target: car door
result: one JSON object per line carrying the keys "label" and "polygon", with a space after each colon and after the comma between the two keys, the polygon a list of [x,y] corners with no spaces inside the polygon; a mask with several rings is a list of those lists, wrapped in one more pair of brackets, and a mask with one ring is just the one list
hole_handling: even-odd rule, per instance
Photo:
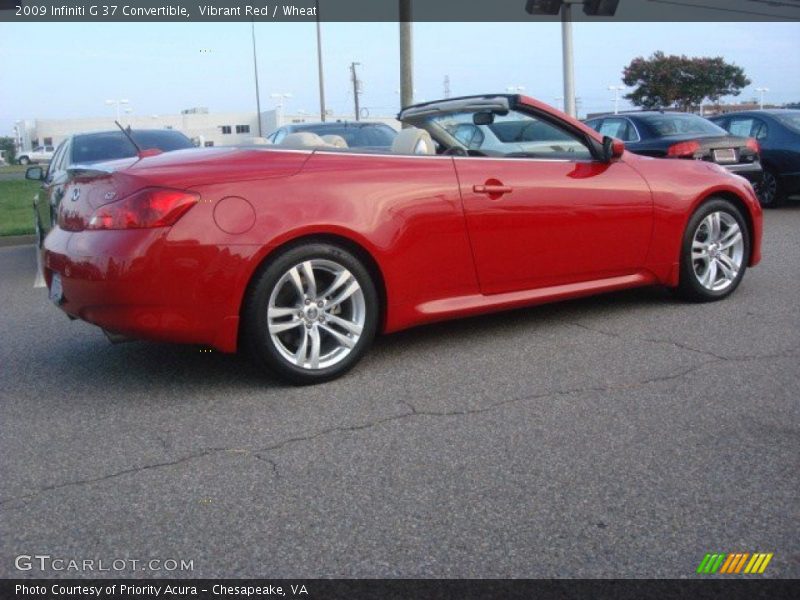
{"label": "car door", "polygon": [[491,294],[558,285],[634,273],[643,266],[650,243],[653,214],[652,196],[645,180],[622,159],[606,163],[595,159],[583,135],[561,126],[546,116],[510,111],[489,125],[479,125],[493,141],[494,153],[502,143],[508,147],[509,153],[490,156],[455,156],[454,161],[459,179],[465,216],[482,293]]}

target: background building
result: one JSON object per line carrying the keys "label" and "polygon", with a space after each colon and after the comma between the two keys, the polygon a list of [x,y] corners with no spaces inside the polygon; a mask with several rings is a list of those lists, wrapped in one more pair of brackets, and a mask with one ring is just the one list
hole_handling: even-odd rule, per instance
{"label": "background building", "polygon": [[[202,146],[236,145],[250,143],[258,134],[258,115],[254,112],[237,112],[213,113],[204,107],[194,107],[173,115],[123,115],[120,120],[121,124],[136,129],[173,129],[183,133]],[[29,119],[16,121],[14,129],[17,152],[29,151],[38,146],[56,146],[65,138],[75,133],[116,129],[113,116],[59,119]],[[285,124],[320,121],[318,115],[305,113],[285,113],[280,108],[260,113],[263,137]],[[385,123],[397,129],[401,126],[393,117],[372,117],[364,121]],[[327,115],[327,121],[352,121],[352,115]]]}

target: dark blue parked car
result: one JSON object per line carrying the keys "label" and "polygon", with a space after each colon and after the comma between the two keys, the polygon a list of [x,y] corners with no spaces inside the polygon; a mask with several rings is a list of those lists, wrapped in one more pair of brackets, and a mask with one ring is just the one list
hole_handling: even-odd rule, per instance
{"label": "dark blue parked car", "polygon": [[601,116],[587,120],[586,124],[602,134],[624,141],[626,149],[634,153],[652,157],[697,160],[713,162],[749,180],[755,189],[762,184],[762,169],[759,161],[757,141],[747,136],[735,136],[706,119],[694,114],[669,111],[639,111]]}
{"label": "dark blue parked car", "polygon": [[714,117],[711,120],[734,135],[748,136],[757,139],[761,149],[760,153],[764,176],[763,182],[758,191],[762,206],[772,207],[781,205],[789,195],[800,193],[800,110],[775,109],[771,110],[747,111],[731,113]]}

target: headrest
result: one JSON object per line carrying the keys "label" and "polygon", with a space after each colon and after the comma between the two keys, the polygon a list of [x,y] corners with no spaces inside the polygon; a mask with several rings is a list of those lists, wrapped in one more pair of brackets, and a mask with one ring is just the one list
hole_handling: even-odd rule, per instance
{"label": "headrest", "polygon": [[322,140],[329,145],[339,148],[348,148],[348,145],[346,141],[343,137],[338,135],[329,134],[322,136]]}
{"label": "headrest", "polygon": [[435,155],[435,145],[429,133],[425,130],[412,127],[402,129],[394,139],[391,149],[392,153],[400,154],[421,155]]}
{"label": "headrest", "polygon": [[285,147],[297,149],[302,149],[322,147],[327,145],[325,141],[317,134],[309,132],[298,132],[289,134],[281,141],[279,145]]}

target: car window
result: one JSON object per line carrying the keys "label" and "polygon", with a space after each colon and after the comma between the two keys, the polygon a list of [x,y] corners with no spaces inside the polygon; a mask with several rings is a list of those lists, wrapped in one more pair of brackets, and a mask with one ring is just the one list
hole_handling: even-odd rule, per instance
{"label": "car window", "polygon": [[392,144],[397,134],[394,130],[388,127],[380,126],[363,128],[367,135],[368,146],[376,147],[391,147]]}
{"label": "car window", "polygon": [[[137,150],[124,134],[120,132],[110,132],[76,135],[73,141],[73,161],[78,164],[112,160],[137,156]],[[141,130],[130,132],[138,145],[143,149],[159,149],[166,152],[180,149],[193,148],[192,142],[184,135],[176,131],[163,130]]]}
{"label": "car window", "polygon": [[55,172],[62,170],[63,166],[65,151],[67,144],[66,140],[59,145],[48,166],[47,179],[52,178]]}
{"label": "car window", "polygon": [[730,123],[727,129],[733,135],[741,137],[751,137],[753,128],[755,121],[752,117],[736,117],[731,118]]}
{"label": "car window", "polygon": [[633,141],[637,140],[638,136],[631,124],[627,119],[619,118],[607,118],[602,121],[602,125],[596,130],[603,135],[615,138],[627,142]]}
{"label": "car window", "polygon": [[504,114],[494,114],[491,123],[477,124],[474,119],[475,112],[466,112],[431,115],[427,120],[429,130],[434,138],[443,137],[437,133],[442,130],[469,150],[474,150],[489,156],[587,160],[592,158],[591,152],[582,139],[567,131],[545,120],[526,113],[511,110]]}
{"label": "car window", "polygon": [[479,149],[483,143],[485,136],[477,126],[471,123],[462,123],[457,126],[453,134],[455,138],[467,148],[470,149]]}
{"label": "car window", "polygon": [[754,119],[753,127],[751,131],[751,135],[758,140],[767,138],[768,132],[768,128],[767,123],[760,119]]}
{"label": "car window", "polygon": [[284,129],[280,129],[274,133],[272,137],[272,141],[274,144],[278,144],[286,137],[287,133],[288,132]]}
{"label": "car window", "polygon": [[648,124],[659,137],[687,134],[712,135],[728,135],[724,129],[702,117],[696,115],[686,114],[665,113],[654,115],[639,115],[638,118]]}
{"label": "car window", "polygon": [[601,128],[603,123],[603,119],[595,119],[587,121],[586,120],[586,125],[599,132],[600,128]]}

